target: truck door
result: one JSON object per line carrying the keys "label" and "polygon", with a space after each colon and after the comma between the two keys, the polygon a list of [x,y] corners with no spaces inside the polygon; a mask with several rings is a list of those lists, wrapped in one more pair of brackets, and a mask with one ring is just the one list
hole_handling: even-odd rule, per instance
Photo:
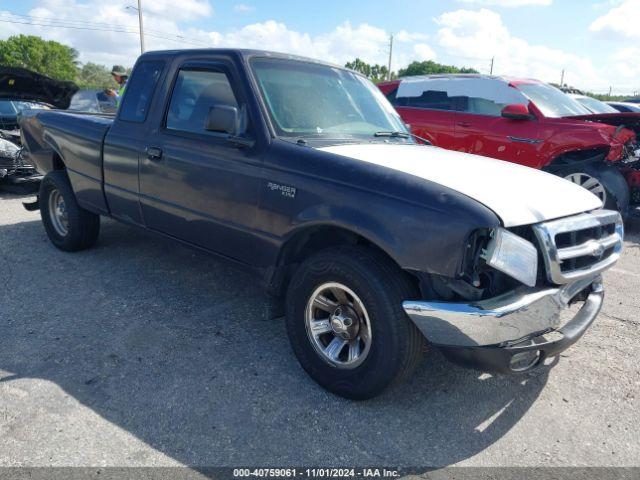
{"label": "truck door", "polygon": [[502,117],[502,109],[509,104],[521,104],[528,105],[529,101],[518,91],[503,80],[490,78],[468,78],[460,81],[461,95],[457,106],[458,110],[455,123],[455,150],[508,161],[536,168],[540,166],[540,150],[547,134],[534,117],[530,119],[512,119]]}
{"label": "truck door", "polygon": [[116,119],[105,137],[103,152],[104,190],[111,215],[129,223],[142,225],[143,221],[139,202],[139,185],[138,178],[139,158],[143,149],[148,126],[147,117],[155,90],[165,66],[165,60],[143,60],[137,64],[131,78],[128,83],[126,92]]}
{"label": "truck door", "polygon": [[[231,63],[221,62],[212,63],[185,63],[170,73],[171,88],[165,90],[167,100],[160,124],[147,136],[144,155],[140,163],[140,198],[143,217],[147,227],[238,260],[251,262],[255,251],[256,237],[253,232],[258,200],[258,191],[261,161],[251,147],[242,148],[229,142],[229,135],[205,130],[205,124],[211,108],[215,106],[235,107],[240,112],[247,112],[245,98]],[[252,125],[247,113],[243,120],[245,134],[251,136]]]}

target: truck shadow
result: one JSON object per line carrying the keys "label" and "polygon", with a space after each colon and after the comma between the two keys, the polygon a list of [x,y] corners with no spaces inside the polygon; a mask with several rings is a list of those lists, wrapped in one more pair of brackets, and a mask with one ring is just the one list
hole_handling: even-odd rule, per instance
{"label": "truck shadow", "polygon": [[[390,465],[419,467],[452,465],[479,453],[504,436],[532,406],[547,382],[548,368],[517,377],[495,377],[457,368],[433,351],[410,381],[369,402],[350,402],[327,393],[306,377],[290,350],[283,321],[264,319],[265,299],[259,286],[246,274],[166,240],[107,221],[97,248],[76,254],[64,254],[49,245],[39,221],[34,221],[0,227],[0,289],[20,289],[23,295],[0,304],[0,369],[7,372],[0,385],[25,379],[42,379],[55,384],[101,417],[183,464],[195,466],[248,465]],[[144,453],[132,452],[132,458],[144,463]],[[51,405],[39,405],[39,409],[57,408],[54,397]]]}

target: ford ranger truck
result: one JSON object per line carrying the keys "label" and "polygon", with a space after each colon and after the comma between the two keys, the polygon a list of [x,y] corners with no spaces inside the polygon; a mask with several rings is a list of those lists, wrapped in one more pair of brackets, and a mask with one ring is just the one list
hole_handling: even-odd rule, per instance
{"label": "ford ranger truck", "polygon": [[317,383],[336,394],[355,399],[369,399],[412,372],[423,354],[425,343],[441,350],[456,363],[484,371],[508,373],[530,371],[576,342],[592,324],[603,303],[602,273],[617,261],[623,246],[623,227],[619,213],[602,209],[602,201],[583,188],[552,175],[518,165],[416,143],[395,110],[376,87],[358,73],[317,61],[269,52],[225,49],[149,52],[138,58],[116,118],[56,111],[26,112],[20,119],[25,145],[44,177],[37,202],[48,238],[59,250],[76,251],[91,247],[97,240],[102,216],[154,232],[232,261],[262,281],[285,314],[287,336],[302,367]]}

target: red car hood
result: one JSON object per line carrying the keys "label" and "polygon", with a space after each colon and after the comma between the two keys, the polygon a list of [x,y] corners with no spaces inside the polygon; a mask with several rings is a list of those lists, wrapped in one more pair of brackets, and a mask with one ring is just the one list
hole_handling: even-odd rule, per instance
{"label": "red car hood", "polygon": [[568,116],[563,118],[574,120],[581,120],[590,121],[608,124],[614,126],[623,126],[636,132],[637,135],[640,135],[640,113],[609,113],[607,114],[594,114],[575,116]]}

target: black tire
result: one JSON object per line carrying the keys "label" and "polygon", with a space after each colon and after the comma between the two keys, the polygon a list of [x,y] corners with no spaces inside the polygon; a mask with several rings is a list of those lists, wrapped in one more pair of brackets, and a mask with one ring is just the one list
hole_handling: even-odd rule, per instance
{"label": "black tire", "polygon": [[619,211],[623,216],[627,216],[630,200],[630,190],[625,178],[616,167],[600,163],[592,163],[594,164],[572,165],[568,166],[557,172],[558,175],[565,178],[578,174],[583,174],[594,178],[603,186],[606,193],[606,197],[604,203],[604,208]]}
{"label": "black tire", "polygon": [[[424,338],[407,316],[402,307],[402,301],[416,298],[417,292],[395,264],[382,255],[369,249],[346,246],[324,250],[310,257],[300,265],[290,282],[286,298],[286,323],[289,338],[294,352],[304,370],[319,384],[333,393],[350,399],[363,400],[377,396],[392,384],[400,382],[411,374],[423,356]],[[337,282],[348,287],[359,297],[367,311],[372,332],[370,348],[362,363],[349,369],[338,368],[328,363],[315,348],[307,331],[305,314],[308,302],[316,288],[329,282]]]}
{"label": "black tire", "polygon": [[[47,174],[41,182],[39,193],[39,204],[43,223],[50,241],[58,248],[64,251],[72,252],[87,249],[94,245],[99,234],[100,226],[100,216],[84,209],[79,206],[67,175],[65,171],[54,171]],[[56,229],[49,206],[50,198],[57,193],[63,198],[67,219],[67,230],[64,234]]]}

